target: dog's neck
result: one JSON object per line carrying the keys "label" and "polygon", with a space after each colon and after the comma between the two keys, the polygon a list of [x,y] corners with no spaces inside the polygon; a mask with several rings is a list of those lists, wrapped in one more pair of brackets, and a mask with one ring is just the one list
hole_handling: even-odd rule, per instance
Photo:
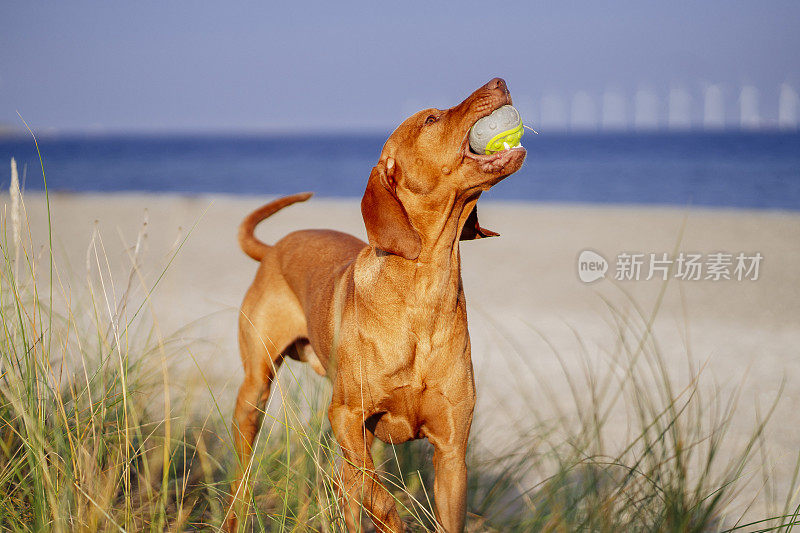
{"label": "dog's neck", "polygon": [[[430,229],[425,233],[420,234],[421,240],[421,251],[416,263],[433,263],[439,267],[452,266],[458,267],[459,251],[459,240],[466,221],[470,213],[474,208],[478,200],[479,194],[466,197],[453,195],[445,206],[435,211],[430,211],[424,226]],[[455,265],[450,264],[455,261]]]}
{"label": "dog's neck", "polygon": [[426,286],[423,294],[444,306],[455,306],[461,290],[459,238],[468,216],[478,200],[477,196],[464,198],[454,195],[443,209],[429,212],[425,226],[429,230],[421,236],[421,249],[419,257],[412,261],[403,261],[409,272],[413,272],[414,283]]}
{"label": "dog's neck", "polygon": [[[415,212],[414,227],[427,230],[420,233],[421,247],[419,256],[413,261],[391,254],[372,246],[364,258],[367,263],[356,280],[357,289],[364,298],[371,299],[385,291],[409,305],[435,312],[440,309],[452,309],[460,305],[459,300],[462,290],[460,271],[460,259],[459,240],[463,228],[480,195],[479,192],[466,195],[453,194],[446,202],[439,202],[435,209],[419,210]],[[374,292],[379,286],[379,292]]]}

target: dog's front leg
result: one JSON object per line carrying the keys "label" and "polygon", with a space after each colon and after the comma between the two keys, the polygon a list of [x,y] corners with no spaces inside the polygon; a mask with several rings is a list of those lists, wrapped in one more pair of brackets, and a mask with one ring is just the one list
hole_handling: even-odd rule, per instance
{"label": "dog's front leg", "polygon": [[435,504],[437,517],[440,527],[436,530],[448,533],[461,533],[464,528],[466,509],[467,479],[467,472],[465,456],[466,451],[465,447],[435,446],[433,460],[435,473],[434,490]]}
{"label": "dog's front leg", "polygon": [[382,533],[400,533],[405,530],[396,509],[393,498],[377,477],[371,453],[371,447],[374,437],[373,433],[365,427],[366,418],[362,412],[351,410],[347,406],[332,404],[329,414],[332,429],[336,438],[342,449],[343,457],[338,487],[342,500],[342,506],[348,531],[354,533],[360,530],[360,516],[365,513],[371,518],[377,530]]}
{"label": "dog's front leg", "polygon": [[454,406],[442,396],[430,397],[425,406],[426,420],[423,426],[423,432],[435,449],[433,460],[435,477],[434,484],[434,492],[437,523],[437,533],[460,533],[464,530],[466,510],[467,482],[466,452],[474,405],[474,394]]}

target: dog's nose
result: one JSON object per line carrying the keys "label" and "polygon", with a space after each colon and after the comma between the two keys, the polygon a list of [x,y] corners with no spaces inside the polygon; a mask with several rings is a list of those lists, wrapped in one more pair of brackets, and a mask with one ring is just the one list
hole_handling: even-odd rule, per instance
{"label": "dog's nose", "polygon": [[486,84],[485,88],[489,90],[493,90],[498,89],[506,93],[508,92],[507,84],[502,78],[496,77],[490,81]]}

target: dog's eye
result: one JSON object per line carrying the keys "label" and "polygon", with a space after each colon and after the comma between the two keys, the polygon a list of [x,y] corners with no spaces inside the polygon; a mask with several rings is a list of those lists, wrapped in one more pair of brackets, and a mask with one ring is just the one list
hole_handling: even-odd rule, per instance
{"label": "dog's eye", "polygon": [[439,117],[435,115],[430,115],[426,118],[425,122],[426,126],[428,124],[431,124],[437,121]]}

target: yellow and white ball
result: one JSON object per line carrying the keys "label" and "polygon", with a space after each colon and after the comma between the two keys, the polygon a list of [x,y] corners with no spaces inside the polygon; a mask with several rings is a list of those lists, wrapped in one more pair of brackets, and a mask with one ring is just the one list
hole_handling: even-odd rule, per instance
{"label": "yellow and white ball", "polygon": [[469,133],[469,143],[472,150],[478,154],[492,154],[519,146],[524,130],[520,116],[517,110],[511,105],[504,105],[487,116],[480,119],[474,124]]}

